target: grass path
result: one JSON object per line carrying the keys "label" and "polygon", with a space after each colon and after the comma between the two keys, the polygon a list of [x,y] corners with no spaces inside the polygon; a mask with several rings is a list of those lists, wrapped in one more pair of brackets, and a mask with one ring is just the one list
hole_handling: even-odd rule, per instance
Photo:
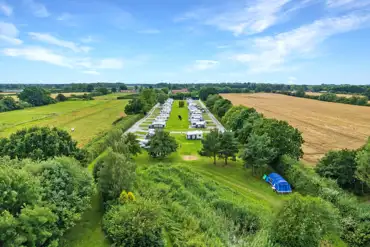
{"label": "grass path", "polygon": [[[181,109],[179,106],[179,100],[175,100],[172,106],[172,110],[169,118],[166,124],[166,128],[165,129],[169,131],[183,131],[189,130],[189,126],[190,124],[188,120],[188,114],[187,103],[188,102],[184,101],[185,105]],[[183,120],[178,120],[178,115],[181,115],[182,119]]]}

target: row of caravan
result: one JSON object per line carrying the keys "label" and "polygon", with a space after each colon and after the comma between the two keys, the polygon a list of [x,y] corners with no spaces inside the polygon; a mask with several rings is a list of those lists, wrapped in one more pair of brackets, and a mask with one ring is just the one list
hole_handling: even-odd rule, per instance
{"label": "row of caravan", "polygon": [[161,129],[166,127],[166,123],[169,118],[170,114],[172,109],[173,99],[169,98],[161,107],[161,109],[160,113],[149,126],[149,129],[156,129],[160,128]]}
{"label": "row of caravan", "polygon": [[191,127],[194,128],[206,128],[206,121],[204,121],[203,116],[204,109],[203,109],[198,105],[195,103],[194,103],[192,99],[187,99],[188,108],[189,112],[189,122],[191,123]]}

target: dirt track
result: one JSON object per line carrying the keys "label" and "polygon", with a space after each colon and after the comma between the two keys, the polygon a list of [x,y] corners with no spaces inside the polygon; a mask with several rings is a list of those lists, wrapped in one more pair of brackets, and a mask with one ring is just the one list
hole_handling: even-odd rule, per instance
{"label": "dirt track", "polygon": [[243,105],[255,108],[258,112],[262,113],[267,117],[287,121],[293,126],[302,131],[305,143],[303,147],[305,155],[304,160],[310,163],[315,163],[328,151],[332,149],[342,149],[347,148],[352,149],[362,147],[370,134],[370,107],[348,105],[336,103],[324,102],[310,99],[306,99],[276,94],[259,93],[257,94],[222,94],[223,97],[232,101],[234,105]]}

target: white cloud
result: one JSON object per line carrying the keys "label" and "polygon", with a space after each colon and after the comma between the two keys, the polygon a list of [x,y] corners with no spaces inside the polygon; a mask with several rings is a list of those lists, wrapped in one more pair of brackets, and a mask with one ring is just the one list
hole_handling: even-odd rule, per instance
{"label": "white cloud", "polygon": [[146,29],[138,31],[138,33],[147,34],[159,34],[160,32],[160,30],[156,29]]}
{"label": "white cloud", "polygon": [[291,31],[278,34],[274,36],[270,36],[259,38],[255,38],[253,41],[254,52],[249,53],[235,54],[230,58],[242,63],[248,64],[249,68],[251,72],[268,72],[281,70],[285,63],[291,59],[300,58],[313,52],[314,52],[317,46],[332,36],[338,34],[351,31],[357,29],[370,22],[370,15],[363,15],[359,16],[353,15],[344,16],[335,18],[328,18],[316,21],[311,24],[300,27]]}
{"label": "white cloud", "polygon": [[72,19],[72,15],[69,13],[65,13],[67,12],[63,13],[56,18],[58,21],[68,21]]}
{"label": "white cloud", "polygon": [[32,39],[36,40],[50,44],[66,48],[70,49],[75,52],[84,52],[86,53],[90,51],[91,49],[91,47],[83,46],[81,46],[73,42],[69,41],[62,40],[55,37],[49,34],[43,33],[38,33],[30,32],[29,34]]}
{"label": "white cloud", "polygon": [[11,23],[1,22],[0,23],[0,40],[1,40],[14,45],[18,45],[23,43],[22,40],[18,39],[19,32],[15,25]]}
{"label": "white cloud", "polygon": [[87,71],[83,71],[83,73],[93,75],[100,75],[100,73],[94,70],[89,70]]}
{"label": "white cloud", "polygon": [[296,1],[288,0],[256,0],[252,1],[243,1],[242,4],[236,4],[232,8],[225,6],[218,6],[218,9],[199,9],[186,13],[182,16],[175,19],[176,22],[180,21],[193,20],[200,21],[202,24],[214,26],[221,30],[230,31],[236,36],[243,34],[253,34],[260,33],[272,26],[276,25],[285,18],[287,13],[297,10],[310,4],[311,0],[300,0]]}
{"label": "white cloud", "polygon": [[5,2],[0,2],[0,13],[1,11],[4,15],[8,16],[11,16],[13,13],[13,8]]}
{"label": "white cloud", "polygon": [[33,0],[23,0],[24,5],[27,6],[35,17],[44,18],[50,16],[50,14],[46,7],[44,5]]}
{"label": "white cloud", "polygon": [[8,48],[3,50],[2,53],[7,56],[14,57],[22,57],[27,60],[37,61],[41,61],[60,66],[72,68],[73,67],[69,61],[68,60],[68,59],[63,56],[57,54],[52,51],[45,49],[41,47],[25,47],[23,48]]}
{"label": "white cloud", "polygon": [[193,66],[191,66],[190,70],[201,71],[211,69],[215,67],[219,64],[219,62],[214,60],[196,60]]}
{"label": "white cloud", "polygon": [[111,58],[106,58],[108,59],[103,59],[98,63],[97,68],[102,69],[121,69],[123,66],[123,61],[121,59]]}
{"label": "white cloud", "polygon": [[326,3],[329,8],[340,8],[351,9],[364,7],[368,5],[370,5],[370,0],[327,0]]}

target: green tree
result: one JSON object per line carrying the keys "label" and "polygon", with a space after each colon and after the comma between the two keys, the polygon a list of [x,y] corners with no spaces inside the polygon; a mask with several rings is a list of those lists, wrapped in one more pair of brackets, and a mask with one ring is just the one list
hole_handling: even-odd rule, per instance
{"label": "green tree", "polygon": [[154,90],[153,89],[145,88],[140,92],[140,96],[139,96],[142,101],[145,104],[144,111],[149,111],[152,106],[154,106],[157,101],[157,96]]}
{"label": "green tree", "polygon": [[4,98],[0,98],[0,112],[3,112],[15,110],[20,108],[20,107],[15,100],[11,97],[2,97]]}
{"label": "green tree", "polygon": [[302,145],[304,142],[301,133],[298,129],[292,127],[285,121],[281,121],[274,119],[264,119],[262,124],[258,125],[253,128],[253,133],[260,135],[267,133],[271,140],[272,146],[277,152],[277,158],[283,155],[287,155],[293,158],[298,159],[303,156]]}
{"label": "green tree", "polygon": [[0,192],[0,204],[1,210],[7,210],[11,215],[15,216],[19,214],[24,205],[31,205],[38,204],[41,198],[40,196],[42,191],[38,180],[25,171],[21,169],[17,169],[4,164],[10,162],[5,159],[0,159],[1,162],[0,167]]}
{"label": "green tree", "polygon": [[20,100],[27,102],[34,106],[40,106],[55,103],[55,100],[50,97],[50,92],[49,92],[44,89],[40,87],[33,86],[31,87],[26,87],[18,96]]}
{"label": "green tree", "polygon": [[[233,126],[237,119],[240,115],[243,110],[247,109],[247,107],[243,106],[233,106],[226,112],[222,119],[222,123],[226,126],[225,127],[234,131],[237,129],[230,128]],[[240,124],[240,128],[242,125],[243,124]]]}
{"label": "green tree", "polygon": [[9,156],[12,158],[17,158],[22,159],[29,158],[35,160],[46,160],[46,159],[58,156],[71,156],[83,162],[86,162],[86,152],[77,147],[77,142],[73,140],[69,133],[61,129],[44,127],[30,127],[32,128],[20,130],[13,134],[7,139],[0,140],[0,156]]}
{"label": "green tree", "polygon": [[[262,125],[264,120],[259,113],[255,112],[249,114],[247,119],[244,120],[242,127],[238,127],[235,131],[236,131],[235,134],[237,138],[241,144],[247,144],[250,136],[254,129],[257,128]],[[236,124],[236,126],[240,126],[238,124],[239,119],[240,120],[244,118],[239,118],[232,124]]]}
{"label": "green tree", "polygon": [[57,236],[61,235],[75,224],[80,218],[82,213],[89,208],[90,200],[94,190],[92,175],[85,169],[81,167],[80,163],[72,158],[66,157],[59,157],[52,160],[43,161],[34,168],[29,168],[35,175],[39,177],[41,187],[43,188],[42,199],[45,203],[58,217],[57,225],[59,229],[53,233]]}
{"label": "green tree", "polygon": [[202,149],[199,152],[200,155],[203,156],[209,157],[213,157],[213,164],[216,164],[216,157],[220,149],[219,140],[219,132],[217,129],[213,129],[207,134],[203,140],[201,140],[202,145]]}
{"label": "green tree", "polygon": [[101,87],[95,90],[103,95],[107,95],[109,92],[109,90],[108,89],[104,87]]}
{"label": "green tree", "polygon": [[59,93],[56,97],[55,100],[59,102],[63,102],[68,100],[68,98],[63,94]]}
{"label": "green tree", "polygon": [[356,155],[355,162],[356,160],[357,169],[355,173],[355,177],[361,181],[361,182],[367,184],[370,188],[370,154],[369,150],[360,150]]}
{"label": "green tree", "polygon": [[121,84],[119,87],[120,90],[128,90],[128,88],[125,84]]}
{"label": "green tree", "polygon": [[305,92],[303,88],[301,88],[295,92],[295,96],[299,97],[303,97],[301,98],[305,97]]}
{"label": "green tree", "polygon": [[106,213],[103,219],[103,228],[109,239],[113,242],[115,246],[140,247],[145,247],[149,246],[156,247],[160,247],[164,246],[162,234],[162,228],[163,226],[160,220],[161,218],[161,208],[155,203],[148,200],[138,201],[134,203],[128,202],[123,205],[113,207],[113,208]]}
{"label": "green tree", "polygon": [[342,188],[347,189],[354,189],[356,182],[355,174],[356,170],[356,151],[350,150],[341,150],[339,151],[329,151],[318,163],[315,169],[320,176],[330,178],[336,180],[337,184]]}
{"label": "green tree", "polygon": [[113,87],[112,89],[111,87],[111,92],[114,93],[118,92],[117,91],[117,88]]}
{"label": "green tree", "polygon": [[234,137],[232,132],[225,132],[219,135],[219,150],[218,154],[219,158],[225,159],[224,160],[225,165],[227,165],[229,157],[235,157],[238,152],[238,143],[236,139]]}
{"label": "green tree", "polygon": [[113,151],[116,152],[124,154],[129,154],[135,156],[136,156],[141,153],[141,149],[138,139],[137,141],[137,136],[133,133],[128,133],[125,135],[122,134],[120,140],[113,145]]}
{"label": "green tree", "polygon": [[155,132],[155,133],[152,137],[149,142],[149,146],[148,151],[149,155],[154,158],[163,158],[167,156],[173,152],[177,152],[178,145],[174,137],[170,136],[171,135],[167,132],[160,130]]}
{"label": "green tree", "polygon": [[199,96],[202,101],[206,101],[209,95],[216,94],[218,93],[217,89],[213,87],[202,87],[199,92]]}
{"label": "green tree", "polygon": [[169,91],[170,90],[166,87],[161,89],[167,96],[169,92]]}
{"label": "green tree", "polygon": [[104,202],[118,199],[120,194],[123,190],[130,191],[136,178],[136,165],[128,155],[113,152],[113,150],[109,148],[107,155],[103,159],[103,164],[101,168],[98,172],[98,186]]}
{"label": "green tree", "polygon": [[339,215],[338,210],[333,207],[330,203],[318,198],[308,196],[304,197],[295,194],[289,201],[287,201],[278,214],[273,225],[275,230],[271,231],[271,240],[280,246],[289,247],[315,247],[319,246],[320,242],[326,235],[333,234],[339,234]]}
{"label": "green tree", "polygon": [[162,92],[163,93],[159,93],[157,96],[157,100],[160,104],[164,104],[168,98],[168,94],[167,96],[166,94]]}
{"label": "green tree", "polygon": [[185,106],[185,102],[182,100],[180,100],[178,104],[179,104],[179,108],[183,108]]}
{"label": "green tree", "polygon": [[218,99],[214,104],[213,108],[213,112],[220,118],[222,118],[225,114],[232,106],[232,104],[230,100],[224,99]]}
{"label": "green tree", "polygon": [[90,92],[94,91],[94,86],[92,84],[88,84],[86,90],[88,91],[86,92]]}
{"label": "green tree", "polygon": [[214,95],[209,95],[205,103],[208,109],[213,110],[214,106],[214,105],[216,102],[217,101],[223,98],[220,95],[216,94]]}
{"label": "green tree", "polygon": [[135,98],[131,100],[130,100],[128,104],[125,106],[125,110],[124,110],[127,115],[129,115],[143,113],[145,108],[145,104],[141,99]]}
{"label": "green tree", "polygon": [[249,164],[252,166],[252,171],[253,175],[256,175],[256,170],[263,167],[263,166],[268,165],[271,161],[275,159],[277,154],[276,150],[272,147],[271,143],[271,139],[265,134],[260,136],[253,134],[251,134],[246,145],[245,146],[241,156],[246,165]]}

